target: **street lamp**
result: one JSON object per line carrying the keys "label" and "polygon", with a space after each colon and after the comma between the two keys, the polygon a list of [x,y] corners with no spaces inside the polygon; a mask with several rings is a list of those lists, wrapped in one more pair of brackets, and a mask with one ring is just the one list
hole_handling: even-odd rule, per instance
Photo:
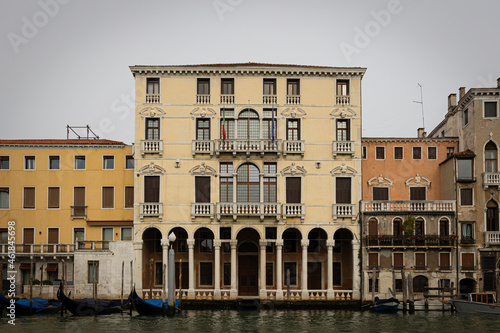
{"label": "street lamp", "polygon": [[175,315],[175,254],[173,244],[175,242],[176,238],[175,234],[172,231],[168,237],[170,244],[169,254],[168,261],[168,297],[167,312],[167,316],[171,317]]}

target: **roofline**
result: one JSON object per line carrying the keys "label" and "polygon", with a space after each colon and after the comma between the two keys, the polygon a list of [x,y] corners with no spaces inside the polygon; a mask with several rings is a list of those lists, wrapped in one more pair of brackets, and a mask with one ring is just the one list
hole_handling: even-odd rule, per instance
{"label": "roofline", "polygon": [[38,147],[43,148],[48,147],[53,148],[57,147],[62,148],[79,148],[102,147],[106,147],[121,148],[131,146],[119,141],[107,140],[100,139],[94,140],[70,139],[69,140],[65,139],[0,139],[0,148],[9,147]]}
{"label": "roofline", "polygon": [[454,142],[458,142],[460,138],[456,137],[426,137],[422,138],[414,137],[413,138],[409,137],[410,138],[402,137],[362,137],[361,140],[363,142],[377,142],[381,141],[392,142],[399,142],[406,141],[410,142],[423,141],[439,141]]}

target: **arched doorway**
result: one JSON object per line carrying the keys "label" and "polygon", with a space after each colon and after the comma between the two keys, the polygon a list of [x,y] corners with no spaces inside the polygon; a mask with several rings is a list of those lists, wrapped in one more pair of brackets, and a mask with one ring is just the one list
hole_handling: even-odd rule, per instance
{"label": "arched doorway", "polygon": [[258,277],[259,264],[258,247],[260,236],[256,230],[249,228],[244,228],[237,234],[238,246],[237,250],[238,252],[238,294],[241,296],[258,296],[259,292]]}
{"label": "arched doorway", "polygon": [[[283,252],[282,256],[283,264],[283,288],[286,288],[288,283],[292,289],[301,289],[301,275],[297,272],[301,272],[302,259],[301,250],[301,246],[302,234],[298,229],[294,228],[289,228],[284,231],[282,235],[283,243]],[[288,271],[289,272],[290,280],[291,281],[287,281]]]}
{"label": "arched doorway", "polygon": [[307,278],[307,290],[319,290],[326,289],[325,284],[327,279],[323,279],[323,272],[327,256],[327,248],[326,246],[327,234],[322,228],[314,228],[309,232],[308,237],[309,243],[308,247]]}
{"label": "arched doorway", "polygon": [[424,276],[420,275],[418,276],[416,276],[413,280],[413,292],[417,293],[423,293],[425,292],[425,288],[428,287],[428,278]]}
{"label": "arched doorway", "polygon": [[352,244],[353,236],[352,232],[347,229],[341,228],[336,231],[334,235],[335,246],[333,250],[333,282],[334,288],[347,290],[351,290],[353,285],[353,263]]}
{"label": "arched doorway", "polygon": [[199,228],[194,235],[195,242],[194,251],[195,262],[194,264],[198,269],[194,276],[198,278],[195,288],[206,289],[214,288],[214,233],[208,228]]}
{"label": "arched doorway", "polygon": [[175,252],[175,285],[176,289],[189,289],[189,271],[188,252],[188,248],[187,243],[188,235],[185,229],[181,227],[175,227],[168,233],[174,233],[176,239],[173,245]]}
{"label": "arched doorway", "polygon": [[459,286],[460,294],[463,294],[472,293],[476,291],[476,284],[475,280],[468,278],[460,280]]}
{"label": "arched doorway", "polygon": [[162,287],[163,283],[163,251],[161,243],[162,235],[160,231],[156,228],[149,228],[144,231],[142,239],[143,241],[143,263],[142,268],[143,276],[143,289],[158,288]]}

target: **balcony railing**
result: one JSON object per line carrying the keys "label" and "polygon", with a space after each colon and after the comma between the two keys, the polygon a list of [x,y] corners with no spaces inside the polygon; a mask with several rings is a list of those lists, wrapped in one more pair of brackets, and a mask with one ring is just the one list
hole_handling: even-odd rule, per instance
{"label": "balcony railing", "polygon": [[224,95],[220,95],[220,104],[225,105],[230,104],[234,104],[235,96],[231,94],[232,95],[226,94],[222,94]]}
{"label": "balcony railing", "polygon": [[160,221],[162,218],[162,209],[163,207],[161,203],[141,203],[140,206],[140,217],[141,221],[144,217],[159,217]]}
{"label": "balcony railing", "polygon": [[193,221],[196,217],[209,217],[212,221],[214,217],[214,204],[212,203],[192,203],[191,206],[191,217]]}
{"label": "balcony railing", "polygon": [[498,172],[494,173],[483,173],[483,187],[485,191],[488,186],[500,186],[500,173]]}
{"label": "balcony railing", "polygon": [[300,217],[302,222],[305,218],[305,204],[303,203],[284,203],[282,209],[284,220],[289,217]]}
{"label": "balcony railing", "polygon": [[210,104],[210,95],[208,94],[200,94],[196,95],[196,104]]}
{"label": "balcony railing", "polygon": [[485,245],[488,246],[494,245],[496,246],[500,246],[500,231],[486,231],[485,234]]}
{"label": "balcony railing", "polygon": [[235,155],[238,153],[244,153],[248,154],[253,153],[260,153],[262,156],[265,153],[277,153],[279,156],[281,153],[281,140],[257,139],[229,139],[223,140],[218,138],[215,142],[215,152],[217,156],[221,153],[232,153]]}
{"label": "balcony railing", "polygon": [[339,154],[341,154],[354,155],[355,151],[354,150],[354,141],[333,141],[333,157],[334,157]]}
{"label": "balcony railing", "polygon": [[159,154],[161,157],[163,154],[163,141],[159,140],[141,140],[141,155],[143,156],[146,154]]}
{"label": "balcony railing", "polygon": [[356,204],[333,204],[333,217],[334,221],[338,219],[339,218],[350,218],[354,221],[356,218],[357,213]]}
{"label": "balcony railing", "polygon": [[[75,249],[75,244],[14,244],[15,251],[16,255],[65,255],[72,254]],[[0,255],[8,255],[11,251],[9,253],[9,244],[0,244]]]}
{"label": "balcony railing", "polygon": [[435,201],[423,200],[421,201],[362,201],[361,206],[361,211],[364,213],[368,212],[372,213],[405,212],[449,212],[451,213],[455,211],[455,201],[451,200],[437,200]]}
{"label": "balcony railing", "polygon": [[305,149],[305,145],[304,140],[285,140],[284,143],[283,151],[283,155],[290,154],[300,154],[304,155]]}
{"label": "balcony railing", "polygon": [[192,143],[192,155],[199,154],[210,154],[212,157],[214,149],[214,145],[212,140],[193,140]]}
{"label": "balcony railing", "polygon": [[76,244],[76,251],[105,251],[109,250],[109,245],[110,241],[104,241],[100,240],[102,241],[77,241]]}
{"label": "balcony railing", "polygon": [[299,95],[287,95],[286,98],[286,104],[291,105],[296,105],[301,104],[300,99],[301,96]]}
{"label": "balcony railing", "polygon": [[476,270],[476,266],[462,266],[460,267],[461,271],[474,271]]}
{"label": "balcony railing", "polygon": [[275,95],[263,95],[263,104],[267,104],[271,105],[273,104],[277,104],[277,96]]}
{"label": "balcony railing", "polygon": [[71,219],[79,219],[77,218],[85,219],[87,218],[86,211],[88,206],[70,206],[71,208],[72,213],[71,214]]}
{"label": "balcony railing", "polygon": [[336,105],[342,105],[340,106],[350,105],[350,96],[348,95],[338,95],[340,96],[336,96]]}
{"label": "balcony railing", "polygon": [[430,247],[451,247],[455,246],[456,242],[456,236],[425,235],[421,236],[417,235],[369,235],[364,237],[365,244],[369,247],[417,247],[421,246]]}
{"label": "balcony railing", "polygon": [[146,103],[155,104],[159,104],[160,102],[160,94],[146,94]]}
{"label": "balcony railing", "polygon": [[258,216],[262,221],[266,217],[276,217],[277,220],[279,220],[281,213],[281,203],[230,203],[220,202],[216,204],[217,216],[217,221],[223,216],[232,216],[234,221],[239,217],[245,217]]}
{"label": "balcony railing", "polygon": [[460,245],[464,246],[465,245],[472,245],[476,244],[476,242],[474,238],[461,238],[460,241]]}

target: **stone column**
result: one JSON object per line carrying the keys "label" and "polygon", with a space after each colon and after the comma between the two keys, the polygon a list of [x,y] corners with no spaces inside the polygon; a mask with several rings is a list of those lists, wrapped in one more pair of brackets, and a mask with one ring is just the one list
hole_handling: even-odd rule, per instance
{"label": "stone column", "polygon": [[259,267],[260,275],[259,281],[260,287],[260,299],[264,299],[263,300],[267,299],[266,282],[266,251],[267,241],[262,239],[259,241],[260,249],[260,254],[259,258],[260,268]]}
{"label": "stone column", "polygon": [[215,270],[214,279],[214,299],[216,300],[220,300],[221,298],[221,292],[220,288],[221,282],[220,284],[221,279],[220,270],[220,261],[221,255],[220,257],[221,240],[219,239],[215,239],[214,242],[214,272]]}
{"label": "stone column", "polygon": [[283,240],[281,239],[277,239],[275,244],[276,246],[276,287],[277,285],[276,298],[278,300],[282,300],[283,298],[283,292],[282,288],[283,288],[282,258],[282,254]]}
{"label": "stone column", "polygon": [[352,285],[353,291],[353,299],[360,299],[360,284],[359,257],[359,253],[360,245],[359,241],[353,240],[352,243],[353,253],[352,251],[353,261],[353,287]]}
{"label": "stone column", "polygon": [[[162,250],[162,259],[164,266],[166,270],[164,273],[164,278],[163,280],[165,284],[165,291],[168,295],[168,256],[169,244],[169,240],[167,239],[163,239],[161,240]],[[166,295],[165,298],[167,298]]]}
{"label": "stone column", "polygon": [[308,239],[306,240],[301,240],[302,252],[302,273],[301,278],[302,300],[308,300],[309,296],[307,286],[307,270],[308,254],[307,250],[308,250],[309,241]]}
{"label": "stone column", "polygon": [[143,262],[143,240],[133,241],[133,245],[135,256],[133,267],[133,282],[136,287],[138,293],[142,298],[143,280],[142,282]]}
{"label": "stone column", "polygon": [[231,284],[230,299],[236,299],[237,297],[237,265],[237,240],[232,240],[230,241],[231,249]]}
{"label": "stone column", "polygon": [[326,241],[327,249],[327,299],[329,300],[333,300],[334,298],[333,283],[333,249],[335,245],[335,240],[328,240]]}
{"label": "stone column", "polygon": [[195,240],[193,239],[187,239],[188,251],[188,256],[189,280],[188,299],[195,299],[195,277],[194,252]]}

